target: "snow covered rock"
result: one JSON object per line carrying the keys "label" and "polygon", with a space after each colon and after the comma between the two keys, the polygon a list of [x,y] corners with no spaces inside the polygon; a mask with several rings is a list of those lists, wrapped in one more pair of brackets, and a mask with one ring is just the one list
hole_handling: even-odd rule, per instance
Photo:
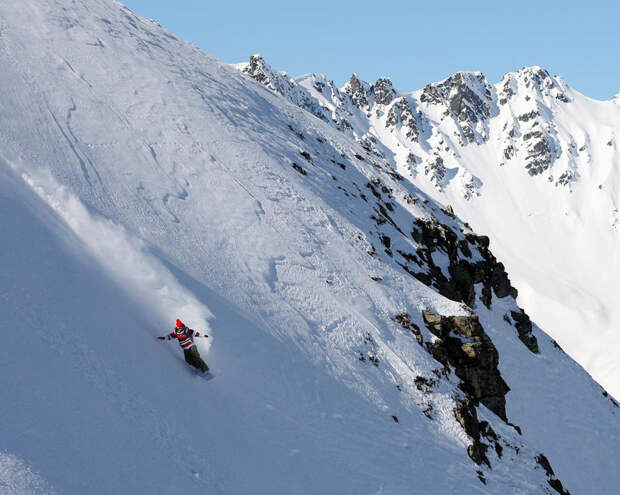
{"label": "snow covered rock", "polygon": [[427,85],[422,91],[420,97],[420,102],[439,106],[443,115],[452,117],[468,143],[486,141],[488,132],[484,123],[490,117],[493,103],[493,89],[482,73],[460,72],[440,82]]}
{"label": "snow covered rock", "polygon": [[393,88],[391,78],[383,77],[378,79],[376,83],[372,87],[372,91],[374,96],[374,100],[376,104],[387,105],[393,100],[396,93]]}

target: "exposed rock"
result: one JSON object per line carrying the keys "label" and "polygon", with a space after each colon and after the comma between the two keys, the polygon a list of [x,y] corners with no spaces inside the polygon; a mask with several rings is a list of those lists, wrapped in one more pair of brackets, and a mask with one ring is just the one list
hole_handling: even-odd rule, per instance
{"label": "exposed rock", "polygon": [[406,129],[406,136],[412,140],[417,142],[419,135],[419,131],[417,122],[412,110],[406,98],[402,97],[397,99],[390,109],[387,116],[386,123],[386,128],[395,127],[400,125]]}
{"label": "exposed rock", "polygon": [[579,175],[573,170],[565,170],[555,182],[556,186],[568,186],[572,183],[576,181]]}
{"label": "exposed rock", "polygon": [[507,160],[509,160],[513,158],[515,154],[515,149],[513,145],[508,145],[504,150],[504,158]]}
{"label": "exposed rock", "polygon": [[520,340],[534,353],[538,353],[539,351],[538,343],[536,337],[532,333],[532,324],[528,315],[527,315],[522,308],[520,312],[511,311],[512,318],[515,322],[515,326],[517,330]]}
{"label": "exposed rock", "polygon": [[540,115],[538,111],[537,110],[533,110],[529,112],[518,116],[517,119],[522,122],[528,122],[528,121],[537,117]]}
{"label": "exposed rock", "polygon": [[552,162],[552,156],[551,147],[549,143],[549,137],[545,136],[539,131],[524,134],[523,138],[525,141],[532,140],[527,145],[527,155],[525,159],[526,164],[525,167],[528,171],[529,175],[535,176],[540,174],[549,168]]}
{"label": "exposed rock", "polygon": [[467,435],[474,441],[468,447],[467,451],[469,456],[475,463],[479,465],[483,463],[490,467],[490,463],[486,455],[488,445],[484,444],[480,439],[481,435],[475,405],[468,399],[463,399],[459,401],[454,409],[454,414],[457,421],[463,428]]}
{"label": "exposed rock", "polygon": [[444,179],[446,176],[447,170],[444,164],[443,158],[440,156],[435,156],[434,159],[430,158],[425,161],[424,168],[424,172],[435,185],[440,188],[443,186]]}
{"label": "exposed rock", "polygon": [[570,495],[570,491],[565,490],[560,480],[556,477],[554,472],[551,466],[549,461],[545,455],[542,453],[535,457],[537,463],[545,472],[548,478],[547,482],[558,494],[563,495]]}
{"label": "exposed rock", "polygon": [[[474,74],[459,72],[448,78],[442,82],[428,85],[424,88],[420,97],[420,101],[435,104],[443,103],[456,120],[468,142],[475,142],[475,131],[477,123],[486,119],[490,116],[491,92],[491,86],[483,75],[479,73]],[[484,141],[487,136],[483,136]]]}
{"label": "exposed rock", "polygon": [[393,88],[391,78],[383,77],[378,79],[376,83],[372,86],[372,91],[374,94],[375,103],[383,105],[388,105],[395,98],[396,92]]}
{"label": "exposed rock", "polygon": [[261,55],[256,54],[251,56],[248,65],[243,69],[243,73],[247,74],[257,81],[270,89],[283,95],[285,95],[288,84],[286,80],[282,75],[278,73],[265,61]]}
{"label": "exposed rock", "polygon": [[[512,286],[502,263],[499,263],[489,250],[489,237],[466,234],[465,239],[460,239],[447,225],[416,219],[412,236],[417,243],[422,245],[417,251],[417,257],[421,259],[428,265],[429,269],[426,277],[416,276],[419,280],[438,289],[441,294],[453,300],[461,301],[473,308],[475,301],[475,284],[483,283],[482,302],[490,308],[493,291],[498,298],[509,297],[517,298],[517,290]],[[450,278],[446,277],[441,269],[436,266],[431,254],[438,249],[446,253],[448,257],[448,270]],[[472,255],[470,245],[475,246],[483,258],[482,261],[473,262],[469,260]]]}
{"label": "exposed rock", "polygon": [[252,55],[249,62],[241,71],[269,89],[283,96],[295,104],[327,122],[331,121],[331,113],[324,107],[304,88],[291,81],[289,77],[285,73],[276,71],[259,55]]}
{"label": "exposed rock", "polygon": [[368,106],[368,91],[367,84],[360,81],[356,74],[353,74],[348,84],[345,89],[345,92],[349,94],[353,102],[356,106],[360,108],[364,108]]}
{"label": "exposed rock", "polygon": [[505,395],[510,389],[503,379],[497,367],[499,362],[499,353],[479,322],[477,316],[457,316],[447,317],[438,315],[428,311],[423,311],[423,318],[428,328],[439,339],[429,345],[428,351],[442,364],[454,366],[455,374],[462,380],[461,387],[469,396],[479,401],[505,421],[507,420],[505,409]]}
{"label": "exposed rock", "polygon": [[292,163],[292,167],[301,174],[305,176],[307,173],[303,168],[296,163]]}

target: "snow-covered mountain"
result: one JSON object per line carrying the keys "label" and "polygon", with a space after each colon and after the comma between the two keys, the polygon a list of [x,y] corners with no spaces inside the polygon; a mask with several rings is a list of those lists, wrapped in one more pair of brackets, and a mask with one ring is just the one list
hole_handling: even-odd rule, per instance
{"label": "snow-covered mountain", "polygon": [[440,202],[452,205],[456,213],[476,230],[489,235],[493,252],[503,260],[520,294],[520,300],[535,320],[602,384],[616,395],[620,395],[620,311],[616,289],[620,284],[620,233],[619,229],[620,159],[617,142],[620,131],[620,109],[616,101],[600,102],[585,97],[540,67],[529,67],[505,75],[499,83],[493,85],[480,73],[462,72],[408,94],[395,90],[388,78],[381,78],[374,84],[364,83],[355,74],[344,87],[338,88],[324,76],[311,74],[292,79],[272,69],[258,54],[238,69],[355,139],[378,159],[390,162],[403,177]]}
{"label": "snow-covered mountain", "polygon": [[[517,292],[488,237],[471,228],[424,189],[427,183],[452,188],[451,163],[445,159],[446,177],[437,181],[420,169],[418,182],[409,177],[381,139],[354,135],[359,127],[392,114],[394,134],[423,144],[436,138],[411,97],[398,96],[387,79],[371,87],[356,78],[338,94],[326,81],[323,91],[335,94],[310,112],[313,87],[265,75],[286,99],[113,1],[26,0],[0,3],[0,215],[1,221],[0,308],[6,332],[0,351],[0,488],[9,493],[300,493],[614,493],[620,482],[615,457],[620,436],[618,403],[529,318],[529,307]],[[464,156],[468,143],[489,143],[494,129],[488,120],[496,111],[480,75],[465,73],[425,91],[440,103],[424,103],[438,112],[457,84],[469,96],[444,123],[455,132],[453,148]],[[198,347],[218,376],[207,384],[188,369],[178,348],[153,338],[167,333],[177,317],[210,335]],[[462,173],[461,197],[485,190]],[[333,114],[344,119],[332,126]]]}

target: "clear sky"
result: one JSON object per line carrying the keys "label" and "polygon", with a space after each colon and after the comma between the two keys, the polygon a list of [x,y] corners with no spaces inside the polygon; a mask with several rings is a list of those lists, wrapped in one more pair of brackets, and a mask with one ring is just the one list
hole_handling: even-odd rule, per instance
{"label": "clear sky", "polygon": [[427,83],[441,79],[459,70],[480,70],[493,82],[499,81],[504,74],[527,65],[539,65],[548,69],[551,75],[562,75],[570,86],[593,98],[608,99],[620,91],[620,2],[605,0],[576,1],[570,0],[455,1],[409,0],[342,1],[334,0],[275,1],[219,0],[123,0],[127,6],[143,16],[155,19],[168,29],[228,63],[246,61],[252,53],[261,53],[274,68],[296,75],[312,72],[324,74],[341,86],[355,71],[362,79],[373,82],[381,75],[389,75],[398,89],[404,91],[419,89]]}

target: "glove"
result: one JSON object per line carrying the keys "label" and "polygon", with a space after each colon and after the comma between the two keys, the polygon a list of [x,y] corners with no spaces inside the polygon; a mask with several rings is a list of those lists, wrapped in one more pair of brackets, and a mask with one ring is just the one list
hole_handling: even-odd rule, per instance
{"label": "glove", "polygon": [[157,338],[161,340],[165,340],[166,338],[162,336],[158,337]]}

